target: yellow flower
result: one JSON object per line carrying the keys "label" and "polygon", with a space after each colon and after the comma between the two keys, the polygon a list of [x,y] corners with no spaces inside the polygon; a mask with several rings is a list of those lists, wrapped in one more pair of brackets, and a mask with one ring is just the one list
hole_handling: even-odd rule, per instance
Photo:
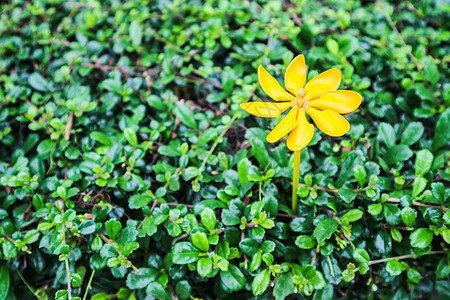
{"label": "yellow flower", "polygon": [[306,67],[304,55],[298,55],[289,65],[285,74],[285,86],[287,90],[283,89],[276,79],[267,72],[261,64],[258,69],[258,79],[263,90],[273,99],[278,102],[249,102],[241,104],[241,108],[253,115],[261,117],[277,117],[290,108],[290,110],[286,115],[268,135],[266,139],[272,144],[291,132],[287,140],[287,147],[294,152],[300,150],[308,145],[314,134],[314,126],[307,121],[306,113],[310,116],[318,128],[326,134],[334,137],[341,136],[348,132],[350,128],[350,124],[341,114],[349,113],[357,109],[362,101],[362,96],[357,92],[346,90],[337,90],[341,81],[341,72],[335,68],[325,71],[306,83]]}

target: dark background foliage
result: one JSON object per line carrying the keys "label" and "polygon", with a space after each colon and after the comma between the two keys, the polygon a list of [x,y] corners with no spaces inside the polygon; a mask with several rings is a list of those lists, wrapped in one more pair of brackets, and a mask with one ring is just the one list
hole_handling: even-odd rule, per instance
{"label": "dark background foliage", "polygon": [[[6,0],[0,7],[0,299],[68,299],[68,288],[73,296],[97,299],[207,299],[224,298],[263,299],[304,298],[310,294],[315,299],[378,299],[449,298],[449,266],[450,218],[448,183],[450,179],[449,154],[450,98],[448,28],[449,6],[447,1],[239,1],[116,1]],[[277,120],[255,118],[240,110],[239,104],[251,100],[269,100],[258,85],[256,70],[261,63],[281,82],[287,64],[299,53],[305,54],[310,78],[331,67],[338,67],[344,76],[341,88],[356,90],[365,97],[359,110],[347,117],[353,127],[343,138],[331,138],[316,131],[313,141],[302,153],[299,215],[290,212],[292,157],[284,142],[269,145],[264,138]]]}

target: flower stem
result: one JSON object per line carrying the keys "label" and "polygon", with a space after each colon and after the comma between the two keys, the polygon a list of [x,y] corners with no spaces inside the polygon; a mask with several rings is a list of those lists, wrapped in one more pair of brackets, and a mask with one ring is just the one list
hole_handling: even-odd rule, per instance
{"label": "flower stem", "polygon": [[300,166],[301,150],[297,150],[299,151],[294,151],[294,166],[293,175],[292,196],[292,210],[293,214],[297,214],[298,206],[298,198],[297,191],[299,184],[299,170]]}

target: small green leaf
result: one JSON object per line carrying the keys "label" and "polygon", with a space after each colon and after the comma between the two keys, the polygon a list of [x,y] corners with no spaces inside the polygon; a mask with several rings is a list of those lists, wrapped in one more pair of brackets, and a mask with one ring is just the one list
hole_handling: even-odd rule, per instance
{"label": "small green leaf", "polygon": [[356,180],[357,180],[361,188],[362,187],[364,186],[367,174],[365,169],[364,166],[360,165],[357,165],[354,169],[354,176]]}
{"label": "small green leaf", "polygon": [[195,118],[194,113],[185,103],[181,103],[179,102],[175,107],[175,114],[180,120],[183,124],[190,128],[197,129],[197,125],[195,121]]}
{"label": "small green leaf", "polygon": [[407,160],[413,156],[413,153],[410,148],[406,145],[396,145],[388,150],[384,156],[385,161],[390,165],[395,164],[395,163]]}
{"label": "small green leaf", "polygon": [[396,142],[396,136],[393,126],[388,123],[383,122],[379,124],[379,133],[380,135],[383,139],[387,147],[387,148],[391,148],[395,146]]}
{"label": "small green leaf", "polygon": [[388,262],[387,261],[386,268],[387,272],[392,276],[398,276],[403,271],[402,268],[402,264],[397,260],[392,260]]}
{"label": "small green leaf", "polygon": [[410,235],[411,246],[417,248],[422,249],[426,247],[430,244],[433,239],[433,232],[431,231],[427,228],[420,228],[416,230]]}
{"label": "small green leaf", "polygon": [[50,90],[50,86],[49,82],[39,73],[35,72],[28,77],[28,83],[29,83],[31,87],[38,91],[43,92],[49,92]]}
{"label": "small green leaf", "polygon": [[176,264],[186,264],[194,262],[198,260],[200,255],[201,251],[191,243],[189,242],[180,242],[176,244],[175,245],[173,251],[173,263]]}
{"label": "small green leaf", "polygon": [[201,213],[201,221],[202,223],[205,227],[207,229],[210,231],[214,229],[215,228],[216,220],[217,222],[216,216],[213,210],[209,208],[205,208]]}
{"label": "small green leaf", "polygon": [[355,260],[361,263],[367,263],[370,261],[370,257],[367,251],[361,248],[355,248],[353,252],[353,256]]}
{"label": "small green leaf", "polygon": [[257,275],[255,277],[252,283],[252,291],[255,296],[261,295],[265,292],[268,287],[270,283],[270,275],[269,270],[265,269],[262,271]]}
{"label": "small green leaf", "polygon": [[313,248],[316,244],[316,242],[314,238],[310,236],[304,235],[300,235],[296,238],[295,243],[299,248],[304,249],[309,249]]}
{"label": "small green leaf", "polygon": [[330,238],[333,233],[338,229],[338,225],[339,225],[335,220],[331,219],[326,219],[322,221],[321,221],[315,229],[313,233],[313,235],[317,240],[318,243],[321,243],[327,239]]}
{"label": "small green leaf", "polygon": [[405,207],[402,209],[401,216],[403,221],[405,225],[409,227],[413,225],[415,221],[415,211],[410,207]]}
{"label": "small green leaf", "polygon": [[375,203],[377,204],[372,204],[368,206],[368,212],[372,215],[377,215],[381,213],[383,207],[381,203]]}
{"label": "small green leaf", "polygon": [[424,67],[425,78],[434,86],[438,83],[440,75],[439,72],[437,65],[433,62],[430,56],[427,56],[422,58],[422,62]]}
{"label": "small green leaf", "polygon": [[419,141],[422,136],[424,132],[425,128],[421,122],[412,122],[407,125],[407,126],[402,135],[401,144],[402,144],[410,146]]}
{"label": "small green leaf", "polygon": [[197,261],[197,271],[199,275],[203,277],[207,277],[211,272],[213,268],[213,264],[210,258],[208,257],[204,257]]}
{"label": "small green leaf", "polygon": [[8,268],[6,264],[7,263],[1,263],[0,266],[0,300],[5,300],[7,297],[9,291],[10,285],[10,276]]}
{"label": "small green leaf", "polygon": [[199,232],[195,232],[192,237],[192,242],[194,245],[195,246],[201,250],[206,251],[204,252],[209,251],[209,244],[208,239],[205,233],[201,232],[197,231]]}
{"label": "small green leaf", "polygon": [[234,265],[230,264],[228,268],[228,271],[221,271],[220,273],[221,283],[223,287],[226,292],[232,292],[237,291],[243,288],[245,284],[246,281],[244,276],[240,270],[239,269],[239,268]]}
{"label": "small green leaf", "polygon": [[130,39],[133,45],[137,47],[141,45],[142,38],[143,32],[142,25],[136,22],[132,22],[129,28]]}
{"label": "small green leaf", "polygon": [[422,176],[419,175],[414,178],[412,195],[413,197],[417,197],[426,187],[427,183],[427,179],[426,179]]}
{"label": "small green leaf", "polygon": [[344,214],[341,218],[341,220],[347,219],[349,222],[354,222],[360,219],[361,219],[364,214],[360,209],[352,209]]}
{"label": "small green leaf", "polygon": [[439,149],[445,145],[448,145],[450,140],[450,108],[447,108],[439,117],[437,121],[435,130],[434,131],[434,136],[432,144],[432,150],[435,151]]}
{"label": "small green leaf", "polygon": [[426,174],[430,169],[433,161],[433,154],[429,151],[425,149],[420,151],[416,153],[415,170],[415,175],[418,176],[422,176]]}
{"label": "small green leaf", "polygon": [[396,205],[389,203],[384,203],[384,209],[383,211],[385,218],[387,222],[388,223],[392,225],[396,225],[400,223],[401,211]]}
{"label": "small green leaf", "polygon": [[138,143],[136,132],[133,128],[132,128],[129,127],[124,130],[124,135],[126,139],[131,146],[136,146]]}
{"label": "small green leaf", "polygon": [[105,229],[108,236],[113,240],[114,240],[118,237],[120,232],[122,228],[122,226],[120,222],[114,219],[109,219],[105,224]]}

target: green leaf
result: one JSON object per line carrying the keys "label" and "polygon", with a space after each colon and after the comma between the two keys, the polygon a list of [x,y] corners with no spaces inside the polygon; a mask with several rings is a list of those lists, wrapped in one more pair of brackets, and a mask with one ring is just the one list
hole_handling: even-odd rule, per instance
{"label": "green leaf", "polygon": [[152,296],[156,299],[161,300],[168,300],[172,299],[170,292],[161,285],[161,283],[157,282],[152,282],[147,286],[146,291],[146,293],[151,295]]}
{"label": "green leaf", "polygon": [[354,176],[355,178],[358,182],[361,188],[364,186],[367,174],[365,169],[364,166],[360,165],[357,165],[354,169]]}
{"label": "green leaf", "polygon": [[403,271],[402,268],[402,264],[397,260],[392,260],[388,262],[387,261],[386,268],[387,272],[392,276],[398,276]]}
{"label": "green leaf", "polygon": [[370,257],[367,251],[361,248],[355,248],[353,252],[353,256],[355,260],[361,263],[367,263],[370,261]]}
{"label": "green leaf", "polygon": [[130,197],[128,201],[128,204],[131,209],[138,209],[148,205],[152,200],[153,198],[149,196],[146,194],[138,194]]}
{"label": "green leaf", "polygon": [[213,269],[213,264],[210,258],[208,257],[204,257],[197,261],[197,271],[199,275],[203,277],[207,277],[211,272]]}
{"label": "green leaf", "polygon": [[406,145],[396,145],[388,150],[384,156],[385,161],[390,165],[395,164],[395,163],[407,160],[413,156],[413,153],[410,148]]}
{"label": "green leaf", "polygon": [[335,220],[331,219],[326,219],[322,221],[321,221],[315,229],[313,233],[313,235],[317,240],[318,243],[321,243],[327,239],[330,238],[333,233],[338,229],[338,225],[339,225]]}
{"label": "green leaf", "polygon": [[105,229],[108,236],[113,240],[114,240],[118,237],[120,232],[122,228],[122,226],[120,222],[114,219],[109,219],[105,224]]}
{"label": "green leaf", "polygon": [[422,277],[420,273],[417,270],[410,268],[407,272],[408,279],[412,281],[411,282],[418,284],[420,281]]}
{"label": "green leaf", "polygon": [[425,78],[434,86],[438,83],[440,75],[439,76],[439,71],[437,66],[432,60],[430,56],[427,56],[422,58],[422,62],[424,67]]}
{"label": "green leaf", "polygon": [[355,272],[352,270],[347,269],[342,272],[342,278],[345,280],[343,281],[349,282],[355,278]]}
{"label": "green leaf", "polygon": [[441,182],[435,182],[431,184],[432,190],[432,194],[439,202],[442,206],[444,204],[446,197],[446,193],[444,184]]}
{"label": "green leaf", "polygon": [[216,220],[217,222],[216,216],[213,210],[207,207],[207,208],[204,209],[201,214],[201,221],[202,223],[205,227],[207,229],[210,231],[214,229],[215,228]]}
{"label": "green leaf", "polygon": [[159,273],[159,270],[152,268],[139,268],[140,274],[136,272],[130,272],[127,277],[126,282],[126,286],[130,289],[135,290],[144,288],[150,283],[154,281],[157,277]]}
{"label": "green leaf", "polygon": [[410,235],[411,246],[417,248],[421,249],[425,248],[430,244],[433,239],[433,232],[431,231],[427,228],[420,228],[416,230]]}
{"label": "green leaf", "polygon": [[296,238],[295,243],[299,248],[304,249],[309,249],[313,248],[316,244],[316,242],[314,238],[310,236],[304,235],[300,235]]}
{"label": "green leaf", "polygon": [[0,300],[5,300],[7,297],[9,291],[10,285],[10,276],[9,271],[7,267],[6,263],[1,263],[0,266]]}
{"label": "green leaf", "polygon": [[429,151],[425,149],[420,151],[416,153],[415,170],[415,175],[418,176],[422,176],[426,174],[430,169],[433,161],[433,154]]}
{"label": "green leaf", "polygon": [[338,191],[338,192],[341,197],[346,203],[350,203],[355,199],[358,194],[358,192],[356,192],[352,189],[344,188],[340,188]]}
{"label": "green leaf", "polygon": [[138,143],[136,131],[132,128],[129,127],[124,130],[124,135],[126,139],[131,146],[136,146]]}
{"label": "green leaf", "polygon": [[31,87],[38,91],[43,92],[49,92],[50,90],[50,86],[49,82],[39,73],[35,72],[28,77],[28,83],[29,83]]}
{"label": "green leaf", "polygon": [[432,144],[432,150],[435,151],[439,149],[445,145],[448,145],[450,140],[450,108],[447,108],[440,116],[437,121],[435,130],[434,131],[434,136]]}
{"label": "green leaf", "polygon": [[292,277],[293,276],[289,273],[284,273],[280,275],[275,284],[273,292],[273,296],[278,300],[282,300],[286,298],[289,295],[294,293],[295,291],[295,286]]}
{"label": "green leaf", "polygon": [[394,147],[396,143],[396,135],[393,127],[389,123],[381,122],[379,126],[379,134],[383,139],[388,149]]}
{"label": "green leaf", "polygon": [[173,263],[176,264],[186,264],[194,262],[198,260],[200,255],[201,251],[191,243],[189,242],[180,242],[176,244],[175,245],[173,251]]}
{"label": "green leaf", "polygon": [[344,214],[341,218],[341,220],[347,219],[349,222],[354,222],[360,219],[361,219],[364,214],[360,209],[352,209]]}
{"label": "green leaf", "polygon": [[377,215],[381,213],[383,207],[381,203],[375,203],[377,204],[372,204],[368,206],[368,212],[372,215]]}
{"label": "green leaf", "polygon": [[427,183],[427,179],[426,179],[422,176],[419,175],[414,178],[412,195],[413,197],[417,197],[426,187]]}
{"label": "green leaf", "polygon": [[409,227],[413,225],[415,221],[415,211],[410,207],[405,207],[403,209],[402,208],[401,217],[405,225]]}
{"label": "green leaf", "polygon": [[70,277],[70,281],[73,287],[78,287],[82,285],[83,281],[82,277],[78,274],[76,273],[72,273]]}
{"label": "green leaf", "polygon": [[175,107],[175,113],[176,117],[180,119],[181,123],[185,125],[190,128],[197,129],[197,125],[195,121],[195,119],[194,112],[186,105],[188,104],[178,102],[176,106]]}
{"label": "green leaf", "polygon": [[388,223],[392,225],[396,225],[400,223],[401,211],[396,205],[389,203],[384,203],[384,208],[383,213],[384,211],[384,216],[387,222]]}
{"label": "green leaf", "polygon": [[239,269],[239,268],[232,264],[230,264],[228,268],[228,271],[220,271],[221,284],[222,284],[223,289],[227,292],[234,292],[239,290],[243,288],[245,284],[246,281],[244,276],[240,270]]}
{"label": "green leaf", "polygon": [[192,242],[194,245],[195,246],[201,250],[206,251],[204,252],[209,251],[209,244],[208,239],[205,233],[201,232],[197,231],[199,232],[195,232],[192,237]]}
{"label": "green leaf", "polygon": [[130,39],[133,45],[137,47],[141,45],[142,38],[143,32],[142,25],[136,22],[132,22],[129,28]]}
{"label": "green leaf", "polygon": [[45,139],[47,140],[44,140],[38,145],[36,150],[39,155],[39,157],[45,157],[49,156],[49,155],[56,146],[56,143],[53,141],[49,139]]}
{"label": "green leaf", "polygon": [[91,220],[86,220],[80,224],[78,228],[80,233],[84,235],[88,235],[94,233],[97,227],[96,226],[95,222]]}
{"label": "green leaf", "polygon": [[262,271],[257,275],[255,277],[252,283],[252,291],[255,296],[261,295],[265,292],[268,287],[270,283],[270,275],[269,270],[265,269]]}
{"label": "green leaf", "polygon": [[107,146],[111,146],[112,144],[112,142],[107,135],[101,132],[95,131],[90,134],[90,138],[102,144]]}
{"label": "green leaf", "polygon": [[180,299],[188,299],[191,294],[191,286],[189,282],[185,280],[180,280],[182,281],[178,281],[175,287],[176,294],[177,294]]}
{"label": "green leaf", "polygon": [[407,126],[402,135],[401,144],[402,144],[410,146],[419,141],[422,136],[424,132],[425,128],[421,122],[412,122],[407,125]]}

